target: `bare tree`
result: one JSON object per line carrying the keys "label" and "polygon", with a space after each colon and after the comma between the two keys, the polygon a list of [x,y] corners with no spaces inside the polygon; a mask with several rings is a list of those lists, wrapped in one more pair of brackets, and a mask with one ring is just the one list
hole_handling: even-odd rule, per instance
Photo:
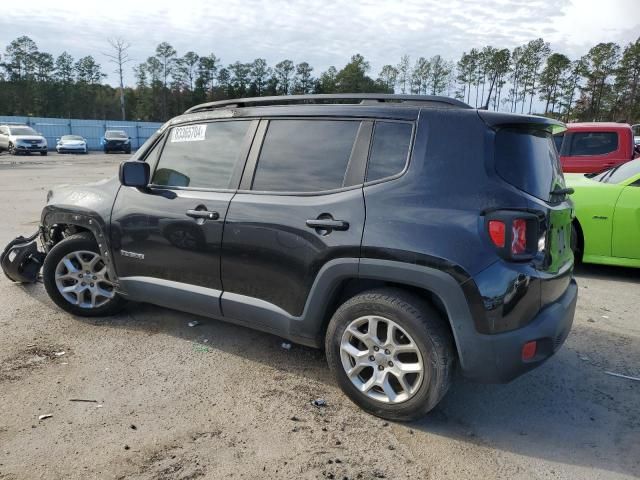
{"label": "bare tree", "polygon": [[129,57],[127,52],[131,45],[121,38],[116,38],[114,39],[108,39],[108,42],[113,49],[113,53],[103,53],[109,60],[109,62],[116,64],[116,69],[114,72],[119,75],[120,89],[120,104],[122,120],[125,120],[125,104],[124,91],[123,68],[125,64],[132,61]]}

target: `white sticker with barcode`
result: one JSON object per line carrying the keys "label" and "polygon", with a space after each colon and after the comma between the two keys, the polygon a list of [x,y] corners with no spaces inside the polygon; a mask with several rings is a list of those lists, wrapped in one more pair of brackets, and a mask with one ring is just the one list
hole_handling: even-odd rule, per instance
{"label": "white sticker with barcode", "polygon": [[185,142],[200,141],[205,140],[206,130],[207,124],[198,124],[196,125],[192,125],[181,127],[175,127],[172,131],[171,142]]}

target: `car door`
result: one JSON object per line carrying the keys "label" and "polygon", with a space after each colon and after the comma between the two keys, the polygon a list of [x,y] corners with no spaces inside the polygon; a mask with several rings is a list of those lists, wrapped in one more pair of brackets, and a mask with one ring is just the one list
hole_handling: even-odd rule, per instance
{"label": "car door", "polygon": [[224,222],[231,199],[239,182],[246,157],[258,122],[249,120],[226,120],[172,127],[155,146],[145,160],[152,164],[151,183],[146,190],[122,186],[119,192],[112,211],[112,248],[116,270],[122,289],[132,298],[204,315],[220,316],[219,300],[222,287],[220,276],[220,252]]}
{"label": "car door", "polygon": [[634,259],[640,259],[640,179],[630,185],[624,187],[616,203],[615,208],[613,224],[612,247],[612,256],[616,257]]}
{"label": "car door", "polygon": [[231,201],[223,237],[222,278],[224,289],[221,303],[225,317],[258,328],[273,330],[286,327],[277,322],[302,315],[308,297],[320,269],[333,260],[343,258],[355,259],[352,273],[356,274],[365,215],[362,186],[373,122],[347,119],[262,119],[243,177],[241,188]]}

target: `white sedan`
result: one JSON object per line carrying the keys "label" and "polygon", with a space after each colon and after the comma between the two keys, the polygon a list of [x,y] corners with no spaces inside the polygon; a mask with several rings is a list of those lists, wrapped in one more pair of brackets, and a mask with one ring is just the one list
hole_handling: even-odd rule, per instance
{"label": "white sedan", "polygon": [[65,135],[57,140],[56,151],[59,153],[88,153],[88,149],[86,141],[82,136],[74,135]]}

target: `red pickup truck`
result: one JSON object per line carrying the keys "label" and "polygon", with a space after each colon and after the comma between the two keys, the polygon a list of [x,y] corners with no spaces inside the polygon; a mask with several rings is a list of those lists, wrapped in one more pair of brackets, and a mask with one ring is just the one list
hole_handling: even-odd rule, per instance
{"label": "red pickup truck", "polygon": [[555,141],[559,151],[563,172],[593,173],[602,171],[633,159],[637,157],[637,152],[634,147],[634,139],[631,125],[622,123],[596,122],[592,123],[569,123],[565,132],[556,135]]}

